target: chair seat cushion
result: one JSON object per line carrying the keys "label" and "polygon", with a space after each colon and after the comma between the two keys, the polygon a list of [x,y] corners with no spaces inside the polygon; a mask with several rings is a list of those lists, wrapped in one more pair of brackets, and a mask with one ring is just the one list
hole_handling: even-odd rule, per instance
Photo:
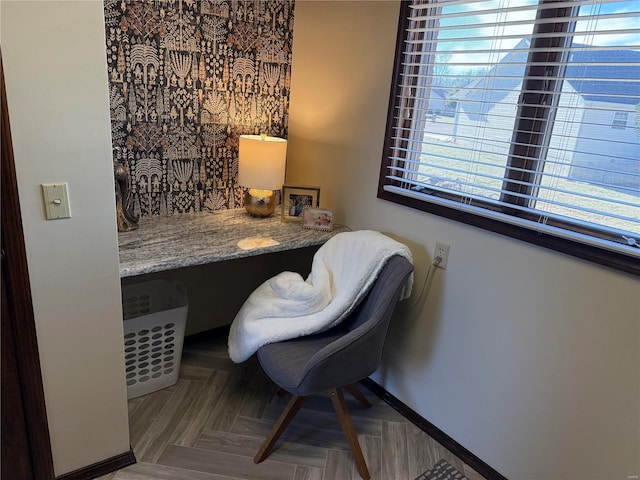
{"label": "chair seat cushion", "polygon": [[308,364],[311,357],[326,346],[344,335],[343,329],[334,328],[330,331],[280,342],[265,345],[260,348],[257,353],[258,358],[264,370],[276,384],[293,394],[307,394],[310,392],[300,392],[296,390],[304,380],[304,377],[308,370]]}

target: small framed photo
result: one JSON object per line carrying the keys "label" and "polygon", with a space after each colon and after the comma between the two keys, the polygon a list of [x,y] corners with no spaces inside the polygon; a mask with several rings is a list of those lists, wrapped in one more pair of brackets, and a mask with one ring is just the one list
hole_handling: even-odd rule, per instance
{"label": "small framed photo", "polygon": [[284,185],[282,188],[282,221],[295,221],[299,222],[301,220],[303,211],[305,207],[310,207],[314,208],[319,206],[320,194],[320,188],[313,186],[300,186]]}
{"label": "small framed photo", "polygon": [[302,225],[304,228],[328,231],[333,230],[333,211],[317,208],[306,207],[303,211],[302,216]]}

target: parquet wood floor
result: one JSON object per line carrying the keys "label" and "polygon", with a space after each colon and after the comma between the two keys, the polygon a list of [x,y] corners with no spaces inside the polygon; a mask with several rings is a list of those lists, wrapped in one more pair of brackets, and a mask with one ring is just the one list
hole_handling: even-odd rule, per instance
{"label": "parquet wood floor", "polygon": [[[265,461],[257,465],[252,460],[288,400],[288,395],[276,396],[277,388],[262,371],[255,357],[242,364],[234,364],[227,356],[226,337],[221,337],[184,347],[179,381],[173,386],[129,401],[130,441],[138,463],[100,478],[100,480],[230,480],[245,479],[278,480],[360,480],[353,459],[328,396],[313,396],[308,399]],[[364,387],[359,387],[374,406],[367,409],[345,392],[352,420],[372,478],[376,480],[412,480],[443,458],[472,480],[482,480],[481,476]]]}

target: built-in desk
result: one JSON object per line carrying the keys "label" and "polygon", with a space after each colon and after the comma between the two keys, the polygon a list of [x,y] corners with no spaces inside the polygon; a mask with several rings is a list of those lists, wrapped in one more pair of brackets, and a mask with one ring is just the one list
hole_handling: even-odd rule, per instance
{"label": "built-in desk", "polygon": [[[348,228],[339,226],[331,232],[303,229],[299,223],[283,223],[277,213],[267,218],[253,218],[243,209],[237,209],[147,218],[140,219],[138,230],[118,233],[121,278],[235,259],[320,245],[336,234]],[[244,249],[237,245],[243,240]]]}

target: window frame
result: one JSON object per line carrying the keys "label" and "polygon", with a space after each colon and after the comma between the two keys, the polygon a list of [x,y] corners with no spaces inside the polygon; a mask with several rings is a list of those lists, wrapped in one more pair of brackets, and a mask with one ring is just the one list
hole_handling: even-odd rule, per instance
{"label": "window frame", "polygon": [[622,112],[618,111],[614,113],[611,124],[611,129],[622,130],[626,130],[629,119],[629,112]]}
{"label": "window frame", "polygon": [[[406,166],[406,160],[393,162],[392,157],[399,144],[393,137],[393,132],[399,129],[410,133],[401,140],[401,148],[411,142],[413,119],[408,118],[396,120],[397,107],[412,109],[417,100],[410,95],[402,95],[402,89],[417,87],[415,83],[409,86],[400,84],[401,74],[409,69],[419,69],[419,66],[403,66],[403,52],[408,48],[405,44],[405,31],[409,25],[411,0],[401,0],[394,63],[377,197],[395,203],[440,216],[539,246],[580,258],[640,277],[640,258],[603,247],[536,230],[484,215],[482,210],[505,213],[515,218],[532,220],[530,216],[521,213],[514,215],[516,209],[508,211],[487,202],[475,201],[478,208],[476,212],[458,209],[443,202],[438,202],[437,198],[459,201],[454,195],[439,193],[433,202],[404,195],[387,190],[384,186],[403,183],[395,180],[390,182],[386,177],[390,165]],[[524,133],[528,137],[531,133],[542,134],[543,124],[553,108],[541,106],[544,94],[540,92],[539,83],[545,80],[547,65],[551,64],[553,69],[557,69],[562,52],[537,53],[530,51],[527,65],[529,85],[522,85],[522,97],[528,97],[518,109],[518,118],[513,131],[523,133],[522,123],[534,120],[534,126]],[[544,163],[539,160],[529,160],[536,157],[531,146],[527,146],[519,150],[515,149],[510,152],[503,186],[505,191],[513,191],[518,194],[526,193],[535,188],[533,181],[524,187],[529,191],[522,191],[522,182],[527,180],[521,176],[524,169],[530,170],[528,176],[536,176],[537,166],[531,162]],[[562,35],[556,36],[532,36],[532,49],[547,46],[556,46],[565,41]],[[541,23],[536,26],[538,34],[544,30],[562,33],[574,27],[569,21],[568,22]],[[556,16],[557,10],[570,11],[573,7],[565,7],[554,9],[539,9],[537,15]],[[523,202],[521,195],[513,195],[512,202]],[[553,4],[554,0],[540,0],[542,4]],[[543,142],[539,142],[533,149],[544,148]],[[562,222],[556,222],[556,227],[562,229]],[[595,237],[589,229],[579,233],[587,233]],[[396,103],[397,98],[402,98],[402,104]],[[550,91],[557,85],[551,85]],[[517,179],[517,183],[509,182]]]}

